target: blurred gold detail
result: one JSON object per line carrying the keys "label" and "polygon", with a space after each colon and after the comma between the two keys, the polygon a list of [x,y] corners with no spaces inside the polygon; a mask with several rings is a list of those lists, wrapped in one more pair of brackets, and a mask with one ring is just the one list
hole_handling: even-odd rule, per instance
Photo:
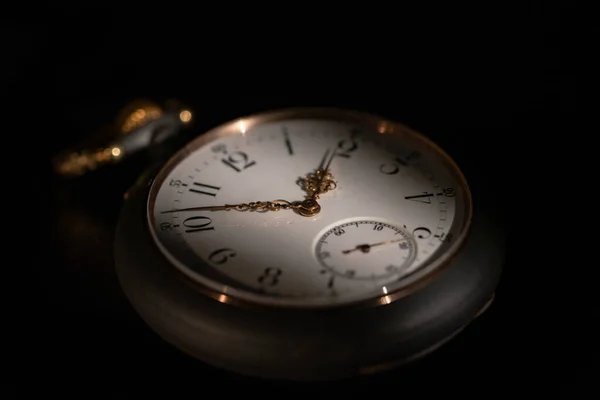
{"label": "blurred gold detail", "polygon": [[228,301],[228,297],[225,295],[221,294],[218,298],[218,301],[222,303],[227,303]]}
{"label": "blurred gold detail", "polygon": [[187,123],[191,121],[192,117],[192,113],[188,110],[182,110],[179,115],[180,120],[184,123]]}
{"label": "blurred gold detail", "polygon": [[184,108],[177,102],[164,109],[156,103],[145,99],[138,99],[125,106],[119,113],[114,124],[106,132],[98,131],[104,136],[111,136],[112,145],[107,145],[94,146],[79,150],[72,150],[61,154],[53,159],[54,169],[60,174],[70,176],[79,176],[88,171],[94,170],[105,164],[116,163],[137,150],[128,148],[127,153],[122,145],[116,145],[122,140],[121,135],[135,134],[136,129],[140,128],[168,113],[175,111],[182,123],[187,124],[193,119],[191,110]]}
{"label": "blurred gold detail", "polygon": [[73,152],[56,160],[55,165],[58,172],[64,175],[81,175],[87,171],[96,169],[100,165],[105,163],[118,161],[124,154],[124,150],[116,145],[112,147],[99,149],[94,151]]}
{"label": "blurred gold detail", "polygon": [[393,134],[398,132],[398,128],[395,124],[388,121],[381,121],[378,125],[378,132],[382,134]]}
{"label": "blurred gold detail", "polygon": [[147,100],[138,100],[133,102],[124,108],[120,114],[117,124],[119,126],[122,133],[127,133],[137,128],[142,126],[159,117],[164,113],[161,107],[155,103]]}

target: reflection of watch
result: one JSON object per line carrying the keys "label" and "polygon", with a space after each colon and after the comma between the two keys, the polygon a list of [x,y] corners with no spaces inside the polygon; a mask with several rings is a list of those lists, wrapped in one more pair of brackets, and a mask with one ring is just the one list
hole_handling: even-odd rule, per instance
{"label": "reflection of watch", "polygon": [[[115,252],[116,267],[123,288],[133,305],[152,329],[178,348],[206,362],[245,374],[273,378],[306,379],[338,378],[410,361],[438,347],[473,320],[492,298],[501,271],[501,239],[477,202],[474,209],[469,188],[458,166],[434,143],[403,125],[373,115],[335,109],[291,109],[255,115],[224,124],[192,140],[159,169],[129,191],[116,233]],[[319,206],[308,212],[301,207],[308,201]]]}
{"label": "reflection of watch", "polygon": [[99,132],[80,145],[59,154],[53,159],[55,171],[64,176],[79,176],[105,165],[120,162],[127,157],[152,146],[162,143],[176,134],[184,127],[191,122],[192,115],[190,111],[172,100],[163,107],[153,102],[145,100],[139,100],[126,106],[121,112],[115,125]]}

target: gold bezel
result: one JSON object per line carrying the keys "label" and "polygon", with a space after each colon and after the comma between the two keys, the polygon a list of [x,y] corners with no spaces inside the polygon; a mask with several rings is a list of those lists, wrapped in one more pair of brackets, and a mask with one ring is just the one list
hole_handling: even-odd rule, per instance
{"label": "gold bezel", "polygon": [[[319,108],[292,108],[270,111],[254,114],[221,124],[198,136],[173,155],[161,168],[152,181],[148,192],[145,222],[154,244],[169,263],[182,273],[183,280],[202,293],[222,303],[247,307],[299,309],[328,309],[354,307],[370,307],[390,304],[417,291],[431,282],[435,277],[449,266],[464,244],[470,232],[472,216],[472,199],[469,187],[463,173],[451,157],[434,142],[422,134],[413,130],[399,122],[389,120],[377,115],[358,111],[336,108],[323,107]],[[166,178],[177,164],[195,150],[222,137],[240,133],[240,124],[247,131],[260,124],[295,118],[302,119],[332,119],[342,122],[352,122],[376,129],[382,134],[399,135],[411,135],[419,140],[438,155],[457,180],[464,205],[464,218],[460,233],[446,251],[428,266],[429,271],[411,283],[392,292],[362,300],[340,304],[267,304],[237,297],[232,294],[220,292],[198,281],[189,269],[179,267],[177,260],[164,249],[153,227],[154,216],[152,212],[158,191]]]}

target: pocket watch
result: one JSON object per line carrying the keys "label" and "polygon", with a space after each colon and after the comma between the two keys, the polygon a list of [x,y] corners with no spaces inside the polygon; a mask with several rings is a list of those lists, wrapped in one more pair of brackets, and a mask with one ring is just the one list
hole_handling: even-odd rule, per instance
{"label": "pocket watch", "polygon": [[472,196],[464,174],[446,152],[425,136],[396,121],[363,112],[333,108],[293,108],[260,113],[228,122],[193,138],[163,164],[150,169],[127,193],[115,235],[115,265],[121,286],[136,311],[155,332],[178,349],[215,367],[255,377],[292,380],[327,380],[372,373],[413,361],[431,352],[456,335],[490,304],[500,277],[502,262],[501,239],[490,224],[489,214]]}

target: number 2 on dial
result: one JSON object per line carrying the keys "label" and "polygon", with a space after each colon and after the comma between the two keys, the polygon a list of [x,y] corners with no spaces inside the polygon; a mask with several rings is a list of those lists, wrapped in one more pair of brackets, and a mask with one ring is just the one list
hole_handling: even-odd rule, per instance
{"label": "number 2 on dial", "polygon": [[245,153],[240,151],[236,151],[231,154],[228,158],[223,158],[221,161],[226,165],[238,172],[240,172],[256,164],[256,161],[249,161],[249,156]]}

